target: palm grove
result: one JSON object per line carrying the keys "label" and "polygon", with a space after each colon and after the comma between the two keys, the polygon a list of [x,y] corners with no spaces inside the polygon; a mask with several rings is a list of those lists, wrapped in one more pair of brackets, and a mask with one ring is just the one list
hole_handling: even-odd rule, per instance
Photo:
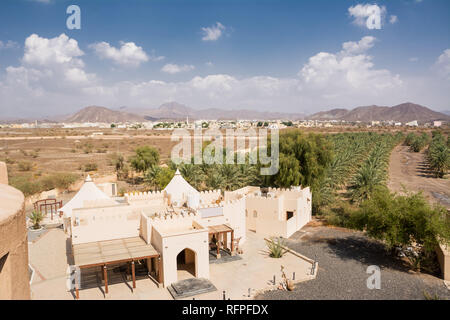
{"label": "palm grove", "polygon": [[450,242],[450,220],[447,212],[442,206],[430,206],[421,193],[401,195],[391,193],[387,187],[389,156],[394,147],[403,142],[408,145],[414,145],[411,149],[420,151],[429,144],[426,154],[430,168],[437,177],[444,177],[449,168],[449,144],[439,132],[434,132],[431,140],[425,135],[404,137],[402,133],[393,134],[368,132],[329,134],[305,134],[298,130],[290,130],[279,135],[279,172],[271,176],[260,176],[261,163],[251,165],[248,160],[245,164],[182,164],[176,165],[172,162],[161,165],[158,150],[147,146],[137,148],[134,155],[127,161],[120,155],[115,155],[113,161],[119,178],[128,179],[131,169],[138,174],[139,179],[133,178],[133,182],[140,181],[152,190],[163,189],[171,179],[178,168],[185,179],[198,190],[216,189],[233,190],[249,185],[258,185],[264,187],[288,187],[294,185],[310,186],[313,194],[313,213],[331,224],[365,231],[371,237],[383,241],[387,249],[392,251],[399,250],[405,251],[413,266],[419,269],[428,267],[434,258],[434,250],[439,241],[446,243]]}

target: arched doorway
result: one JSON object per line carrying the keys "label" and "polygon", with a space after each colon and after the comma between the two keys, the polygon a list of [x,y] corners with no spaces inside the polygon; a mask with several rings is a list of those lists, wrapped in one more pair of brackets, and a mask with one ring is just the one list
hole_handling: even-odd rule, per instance
{"label": "arched doorway", "polygon": [[190,249],[187,248],[183,250],[177,255],[177,274],[178,280],[183,280],[189,278],[196,277],[196,252]]}

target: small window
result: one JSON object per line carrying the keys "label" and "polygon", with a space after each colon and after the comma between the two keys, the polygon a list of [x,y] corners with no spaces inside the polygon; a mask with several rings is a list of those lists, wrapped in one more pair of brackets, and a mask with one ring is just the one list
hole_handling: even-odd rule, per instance
{"label": "small window", "polygon": [[257,218],[257,213],[256,209],[253,213],[253,217],[256,218]]}
{"label": "small window", "polygon": [[288,211],[286,212],[287,216],[287,220],[288,220],[294,216],[294,212],[290,211]]}

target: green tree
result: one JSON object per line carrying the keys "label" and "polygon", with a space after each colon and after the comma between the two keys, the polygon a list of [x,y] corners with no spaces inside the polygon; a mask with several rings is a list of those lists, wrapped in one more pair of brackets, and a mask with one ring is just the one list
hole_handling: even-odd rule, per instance
{"label": "green tree", "polygon": [[427,153],[427,157],[430,169],[435,173],[436,177],[443,178],[446,173],[450,167],[450,150],[445,141],[444,137],[440,134],[434,134]]}
{"label": "green tree", "polygon": [[420,268],[422,263],[428,261],[433,255],[439,240],[446,244],[450,244],[450,220],[447,212],[445,208],[440,206],[431,207],[421,193],[413,194],[409,194],[403,196],[387,192],[376,191],[370,199],[362,202],[360,210],[352,217],[353,223],[358,229],[365,230],[370,237],[383,241],[388,249],[403,248],[404,252],[408,252],[407,248],[412,248],[415,253],[408,256],[416,267]]}
{"label": "green tree", "polygon": [[137,172],[144,172],[152,166],[159,164],[159,159],[160,159],[158,150],[152,147],[148,146],[142,146],[144,147],[139,147],[135,150],[135,154],[129,160],[131,167]]}

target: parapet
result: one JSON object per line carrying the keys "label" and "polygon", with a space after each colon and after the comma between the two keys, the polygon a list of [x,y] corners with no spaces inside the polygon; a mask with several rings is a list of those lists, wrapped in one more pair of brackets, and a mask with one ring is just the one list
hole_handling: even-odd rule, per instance
{"label": "parapet", "polygon": [[7,168],[6,163],[2,162],[0,162],[0,184],[8,184],[8,179]]}
{"label": "parapet", "polygon": [[165,192],[163,191],[153,191],[149,192],[133,192],[125,193],[124,195],[125,199],[133,201],[140,200],[148,200],[159,199],[165,197]]}

